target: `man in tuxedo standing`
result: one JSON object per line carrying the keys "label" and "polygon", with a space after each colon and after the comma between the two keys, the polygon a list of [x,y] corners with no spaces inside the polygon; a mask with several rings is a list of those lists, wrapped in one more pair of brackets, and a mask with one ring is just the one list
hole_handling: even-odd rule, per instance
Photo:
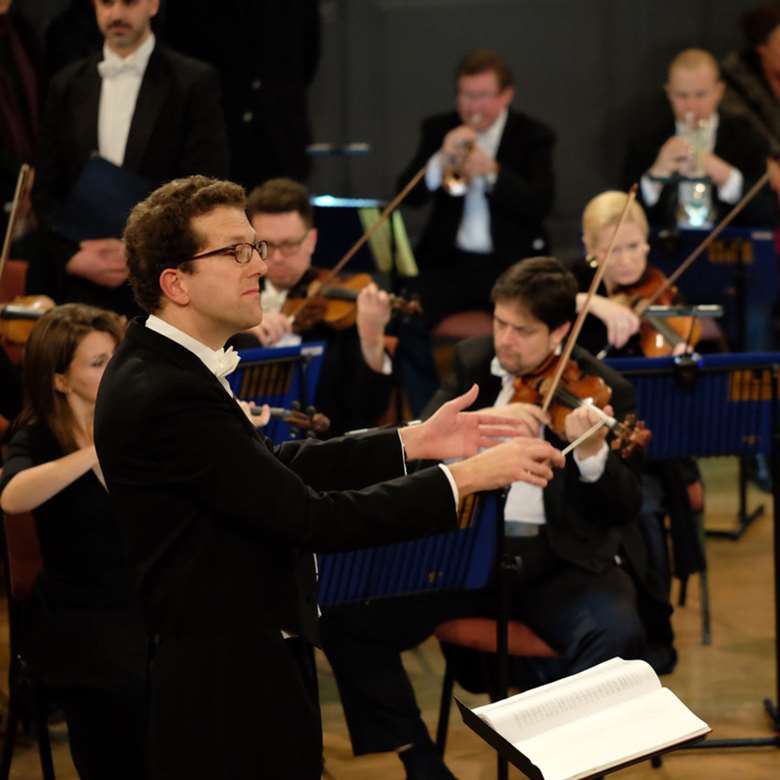
{"label": "man in tuxedo standing", "polygon": [[[163,185],[133,210],[124,233],[133,292],[149,319],[134,321],[102,380],[95,415],[95,442],[107,485],[128,540],[130,563],[146,624],[157,645],[150,672],[151,717],[150,777],[235,780],[320,778],[322,745],[311,643],[318,639],[313,551],[332,551],[375,545],[454,528],[458,497],[523,479],[544,486],[564,458],[548,443],[517,435],[475,455],[492,437],[518,433],[507,418],[461,412],[476,396],[476,387],[420,425],[323,442],[287,443],[274,451],[233,397],[225,377],[237,362],[222,348],[229,337],[262,321],[259,280],[266,271],[267,248],[247,221],[244,189],[234,184],[196,175]],[[406,477],[406,459],[471,456],[449,467],[431,467]]]}
{"label": "man in tuxedo standing", "polygon": [[[158,45],[151,28],[151,20],[158,12],[159,0],[94,0],[96,21],[105,41],[102,51],[63,68],[50,84],[42,131],[36,180],[33,197],[39,214],[49,228],[88,161],[95,153],[148,182],[150,189],[167,180],[196,173],[219,176],[227,173],[228,151],[217,75],[211,67]],[[46,255],[37,262],[47,264],[41,283],[58,301],[80,301],[126,313],[136,311],[127,283],[128,270],[123,246],[117,237],[93,236],[76,244],[52,233]]]}

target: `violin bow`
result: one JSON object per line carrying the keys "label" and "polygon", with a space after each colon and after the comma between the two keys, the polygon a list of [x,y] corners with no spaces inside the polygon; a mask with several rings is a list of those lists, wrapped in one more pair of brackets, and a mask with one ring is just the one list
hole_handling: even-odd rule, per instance
{"label": "violin bow", "polygon": [[32,176],[33,169],[28,164],[22,163],[17,180],[14,197],[0,256],[0,280],[2,277],[5,265],[10,253],[10,248],[16,228],[16,224],[20,216],[21,202],[29,187]]}
{"label": "violin bow", "polygon": [[712,231],[680,265],[667,279],[652,296],[640,302],[634,311],[640,317],[665,292],[669,289],[684,272],[709,246],[733,220],[753,199],[768,181],[770,177],[770,171],[769,166],[765,173]]}
{"label": "violin bow", "polygon": [[637,187],[635,183],[630,189],[622,212],[613,232],[604,261],[600,263],[593,277],[584,303],[569,334],[563,351],[561,355],[549,389],[543,401],[542,411],[546,412],[552,401],[583,325],[585,319],[588,313],[592,299],[602,280],[608,263],[619,231],[624,223],[631,205],[635,200],[637,192]]}
{"label": "violin bow", "polygon": [[302,301],[299,307],[288,316],[293,319],[303,307],[308,299],[315,295],[317,291],[332,281],[354,256],[374,234],[378,230],[385,224],[392,214],[425,175],[427,168],[427,162],[387,205],[376,222],[372,224],[325,276],[317,282],[310,292]]}

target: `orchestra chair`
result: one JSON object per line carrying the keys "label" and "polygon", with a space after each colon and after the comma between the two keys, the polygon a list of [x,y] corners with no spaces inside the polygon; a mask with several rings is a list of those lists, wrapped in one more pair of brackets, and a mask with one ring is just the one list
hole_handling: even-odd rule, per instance
{"label": "orchestra chair", "polygon": [[[497,621],[489,618],[474,617],[453,619],[440,624],[433,633],[441,643],[455,645],[486,653],[496,654]],[[518,621],[509,620],[507,625],[508,631],[507,652],[509,656],[520,657],[554,657],[559,655],[528,626]],[[436,746],[440,754],[444,756],[455,677],[455,673],[449,661],[446,661],[436,736]],[[499,699],[495,691],[490,691],[491,702]]]}
{"label": "orchestra chair", "polygon": [[431,336],[433,344],[434,361],[440,377],[447,376],[450,372],[452,364],[454,345],[461,340],[472,337],[487,336],[493,336],[493,318],[491,314],[482,310],[467,310],[461,312],[457,312],[444,318],[432,329]]}
{"label": "orchestra chair", "polygon": [[37,671],[28,663],[24,648],[25,608],[31,598],[35,581],[41,569],[42,564],[34,520],[29,512],[13,515],[5,515],[0,526],[4,535],[4,574],[8,608],[10,656],[9,673],[9,701],[5,724],[5,737],[0,755],[0,780],[8,780],[19,723],[26,711],[31,714],[35,737],[37,742],[43,780],[55,780],[47,718],[48,714],[48,700],[46,686]]}

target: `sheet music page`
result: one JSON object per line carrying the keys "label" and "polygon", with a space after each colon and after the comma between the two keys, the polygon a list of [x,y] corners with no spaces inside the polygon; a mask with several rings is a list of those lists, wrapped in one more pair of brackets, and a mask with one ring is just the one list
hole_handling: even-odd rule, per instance
{"label": "sheet music page", "polygon": [[661,688],[660,680],[650,666],[643,661],[615,658],[580,673],[501,701],[475,709],[475,713],[511,742],[516,743],[586,717]]}
{"label": "sheet music page", "polygon": [[668,689],[660,688],[651,692],[531,738],[514,742],[519,750],[540,768],[546,780],[577,780],[633,759],[648,755],[710,731],[709,726],[694,714]]}

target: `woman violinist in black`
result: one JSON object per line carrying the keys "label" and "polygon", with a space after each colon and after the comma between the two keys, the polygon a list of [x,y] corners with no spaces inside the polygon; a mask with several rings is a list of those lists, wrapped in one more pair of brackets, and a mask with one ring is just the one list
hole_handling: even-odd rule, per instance
{"label": "woman violinist in black", "polygon": [[25,621],[25,652],[49,684],[59,690],[68,726],[71,754],[81,779],[96,780],[136,779],[144,776],[146,634],[131,600],[125,546],[111,509],[92,438],[93,413],[98,386],[105,367],[123,334],[117,315],[81,304],[69,304],[53,308],[34,325],[26,346],[24,369],[24,407],[12,433],[0,483],[0,508],[7,513],[32,512],[44,564]]}
{"label": "woman violinist in black", "polygon": [[[669,600],[671,576],[664,521],[666,515],[670,515],[674,557],[674,572],[679,577],[704,569],[705,562],[698,536],[699,516],[703,509],[703,490],[700,473],[692,457],[661,460],[646,459],[642,474],[642,492],[641,527],[649,565],[644,577],[647,592],[656,596],[648,603],[645,618],[653,625],[649,630],[651,644],[655,633],[657,660],[656,668],[673,667],[676,658],[672,645],[673,634],[668,616],[671,611]],[[594,297],[578,343],[596,355],[606,349],[607,357],[636,357],[683,353],[688,347],[687,330],[691,323],[683,323],[679,329],[684,335],[674,344],[663,338],[652,325],[638,316],[631,307],[635,299],[651,294],[664,280],[659,271],[647,263],[649,248],[647,219],[641,206],[633,201],[618,233],[604,274],[602,287]],[[575,262],[572,268],[579,283],[578,308],[583,303],[596,267],[607,260],[609,244],[626,203],[627,193],[608,190],[595,197],[587,204],[582,217],[583,240],[588,257]],[[670,294],[663,302],[674,303]]]}

